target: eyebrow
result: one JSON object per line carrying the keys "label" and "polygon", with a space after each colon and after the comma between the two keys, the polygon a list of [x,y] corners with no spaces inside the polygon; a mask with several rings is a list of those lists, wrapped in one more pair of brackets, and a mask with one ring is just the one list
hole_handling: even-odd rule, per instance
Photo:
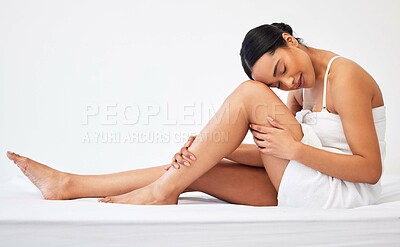
{"label": "eyebrow", "polygon": [[273,77],[276,77],[277,68],[280,61],[280,59],[279,59],[276,64],[274,68]]}

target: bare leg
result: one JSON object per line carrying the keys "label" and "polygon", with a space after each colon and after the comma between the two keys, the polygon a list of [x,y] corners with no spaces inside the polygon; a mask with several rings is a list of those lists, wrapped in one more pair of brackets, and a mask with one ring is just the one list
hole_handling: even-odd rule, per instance
{"label": "bare leg", "polygon": [[134,170],[104,175],[81,175],[62,172],[45,165],[23,156],[11,152],[7,152],[7,157],[15,163],[21,170],[42,193],[45,199],[58,200],[92,197],[103,197],[109,195],[117,195],[135,190],[147,185],[155,181],[165,173],[165,166],[161,166]]}
{"label": "bare leg", "polygon": [[[193,183],[189,183],[184,189],[182,183],[191,179],[187,171],[183,178],[171,183],[165,183],[168,179],[167,173],[159,167],[153,168],[152,173],[147,170],[141,170],[140,177],[138,171],[133,171],[108,175],[82,176],[69,174],[73,181],[81,181],[78,183],[74,183],[59,174],[65,174],[23,157],[13,154],[8,154],[9,158],[13,160],[42,192],[44,197],[48,199],[77,198],[91,196],[105,196],[104,192],[94,189],[96,182],[102,181],[107,195],[112,195],[125,192],[129,190],[135,190],[125,195],[113,198],[106,198],[105,201],[112,201],[124,203],[145,204],[172,204],[177,202],[177,196],[184,191]],[[200,177],[219,162],[207,164],[216,157],[231,153],[240,143],[247,129],[247,122],[266,124],[265,116],[272,116],[282,123],[287,124],[300,139],[302,135],[300,126],[277,96],[267,87],[261,83],[249,81],[244,83],[235,90],[210,122],[200,134],[199,141],[194,143],[190,150],[203,160],[197,160],[198,165],[192,166],[190,172],[197,171]],[[261,157],[273,185],[278,188],[282,174],[287,165],[287,161],[263,155]],[[69,194],[60,192],[72,191],[55,188],[64,188],[67,182],[70,187],[75,184],[79,188],[85,188],[79,192]],[[177,174],[182,173],[187,168],[183,167],[179,170],[171,169],[169,177],[170,182],[173,176],[177,179]],[[228,134],[229,140],[221,141],[215,141],[215,134]],[[170,198],[160,193],[161,189],[175,191]],[[133,175],[140,178],[134,182]],[[194,177],[194,182],[200,180]],[[211,133],[211,137],[206,136]],[[36,164],[31,166],[26,164]],[[144,188],[136,189],[144,186]]]}
{"label": "bare leg", "polygon": [[188,190],[200,191],[231,203],[244,205],[261,206],[277,206],[277,193],[268,176],[268,175],[263,167],[252,167],[224,159],[208,171],[193,183],[189,186]]}
{"label": "bare leg", "polygon": [[34,161],[27,158],[19,155],[12,152],[7,152],[7,157],[15,163],[20,169],[40,191],[45,199],[61,199],[65,196],[64,193],[65,188],[67,187],[68,181],[66,174]]}
{"label": "bare leg", "polygon": [[[103,175],[79,175],[61,172],[27,158],[14,153],[7,153],[7,156],[14,161],[27,177],[40,189],[45,199],[55,200],[81,198],[86,197],[101,197],[112,194],[118,194],[131,191],[145,186],[153,182],[166,172],[163,166],[154,167],[111,174]],[[255,206],[260,205],[265,206],[272,205],[276,205],[276,192],[267,175],[264,169],[246,166],[240,164],[236,162],[223,159],[214,167],[189,186],[186,191],[201,191],[231,203],[251,205]]]}
{"label": "bare leg", "polygon": [[[269,125],[265,117],[270,116],[276,119],[281,123],[287,126],[299,140],[303,135],[300,126],[288,109],[272,90],[262,83],[253,81],[246,81],[239,86],[227,99],[215,115],[199,134],[189,150],[196,155],[197,159],[190,168],[184,167],[178,170],[172,169],[165,173],[157,180],[153,183],[137,190],[115,197],[107,197],[101,200],[103,202],[108,202],[138,204],[175,204],[179,195],[191,184],[213,167],[224,157],[236,149],[242,141],[248,129],[248,123],[265,124]],[[276,190],[278,190],[283,173],[289,161],[270,156],[262,155],[262,159],[270,179]]]}

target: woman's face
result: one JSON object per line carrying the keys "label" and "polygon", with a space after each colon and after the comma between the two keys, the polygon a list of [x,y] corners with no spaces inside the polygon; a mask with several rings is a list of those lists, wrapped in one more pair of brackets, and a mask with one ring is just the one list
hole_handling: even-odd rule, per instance
{"label": "woman's face", "polygon": [[252,71],[252,76],[254,80],[262,82],[271,87],[276,87],[282,90],[288,91],[303,88],[309,88],[314,86],[315,82],[315,72],[310,57],[306,52],[299,48],[298,42],[291,36],[287,34],[289,36],[289,42],[287,39],[287,47],[277,49],[273,55],[266,53],[254,64]]}

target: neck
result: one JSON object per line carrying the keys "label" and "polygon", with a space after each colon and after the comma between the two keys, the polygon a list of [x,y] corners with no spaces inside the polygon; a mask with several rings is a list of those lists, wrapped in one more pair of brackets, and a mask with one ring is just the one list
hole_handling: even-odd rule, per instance
{"label": "neck", "polygon": [[314,69],[315,75],[315,80],[316,85],[322,83],[323,83],[324,76],[330,59],[334,56],[337,55],[329,51],[314,48],[310,47],[300,46],[300,50],[301,49],[308,54],[311,60]]}

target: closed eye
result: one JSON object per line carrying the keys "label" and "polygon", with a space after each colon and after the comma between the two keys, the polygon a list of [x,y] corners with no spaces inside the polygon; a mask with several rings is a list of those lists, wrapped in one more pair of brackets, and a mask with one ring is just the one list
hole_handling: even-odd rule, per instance
{"label": "closed eye", "polygon": [[271,87],[280,88],[281,84],[279,80],[278,82],[270,84],[267,84],[268,87]]}
{"label": "closed eye", "polygon": [[268,85],[269,87],[280,88],[281,84],[279,80],[278,82]]}

